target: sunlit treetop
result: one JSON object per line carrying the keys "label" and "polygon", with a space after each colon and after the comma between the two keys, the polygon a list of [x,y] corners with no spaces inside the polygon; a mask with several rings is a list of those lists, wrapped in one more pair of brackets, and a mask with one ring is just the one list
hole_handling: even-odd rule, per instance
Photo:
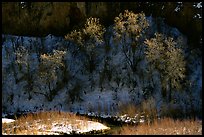
{"label": "sunlit treetop", "polygon": [[120,39],[123,34],[126,34],[128,38],[129,37],[134,37],[134,38],[137,42],[137,39],[141,36],[143,31],[147,28],[148,28],[149,25],[144,13],[140,13],[136,14],[131,11],[125,10],[126,11],[122,14],[121,12],[117,18],[116,16],[114,20],[115,24],[114,29],[116,32],[116,37]]}
{"label": "sunlit treetop", "polygon": [[99,23],[99,19],[97,18],[93,18],[91,17],[87,19],[83,29],[79,30],[80,31],[75,30],[65,36],[65,39],[69,40],[74,42],[80,46],[85,46],[88,42],[90,45],[90,43],[94,44],[92,43],[102,43],[103,41],[103,35],[105,31],[105,28]]}

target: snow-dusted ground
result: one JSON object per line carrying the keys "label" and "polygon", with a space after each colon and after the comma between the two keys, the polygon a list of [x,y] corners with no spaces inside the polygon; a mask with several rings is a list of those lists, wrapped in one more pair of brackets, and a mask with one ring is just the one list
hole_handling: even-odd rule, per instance
{"label": "snow-dusted ground", "polygon": [[[94,131],[102,130],[106,130],[110,129],[110,128],[100,123],[91,121],[76,120],[76,123],[72,124],[65,125],[62,123],[53,123],[52,122],[53,126],[50,131],[53,132],[64,132],[68,134],[73,133],[73,131],[77,133],[77,134],[89,132],[96,130]],[[57,125],[61,125],[62,126],[57,126]]]}
{"label": "snow-dusted ground", "polygon": [[[72,133],[79,134],[84,134],[95,131],[102,131],[109,130],[110,128],[98,122],[83,120],[73,120],[70,122],[66,119],[62,119],[58,121],[52,121],[52,126],[50,127],[44,124],[39,124],[40,120],[31,122],[34,124],[30,125],[27,125],[27,131],[21,131],[21,133],[17,133],[18,135],[21,134],[25,134],[34,135],[32,134],[39,135],[51,135],[68,134],[74,134]],[[10,119],[2,118],[2,123],[8,123],[13,122],[16,120]],[[35,130],[36,128],[36,132],[34,132]],[[5,134],[7,133],[3,133],[1,134]],[[11,127],[14,128],[16,127]],[[34,125],[36,126],[33,126]]]}

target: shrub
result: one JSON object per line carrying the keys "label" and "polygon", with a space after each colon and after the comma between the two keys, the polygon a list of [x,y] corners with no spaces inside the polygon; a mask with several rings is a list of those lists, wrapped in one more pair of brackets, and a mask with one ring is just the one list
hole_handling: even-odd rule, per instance
{"label": "shrub", "polygon": [[[75,43],[80,47],[80,51],[83,51],[84,55],[85,53],[86,59],[85,63],[84,65],[87,70],[91,73],[95,70],[96,62],[95,58],[97,57],[95,50],[96,46],[96,45],[100,44],[104,41],[103,37],[104,31],[105,33],[105,28],[99,23],[99,19],[90,17],[91,18],[88,18],[83,29],[79,30],[80,31],[75,30],[71,32],[65,36],[65,39],[69,40]],[[86,63],[86,60],[87,61],[89,62]]]}
{"label": "shrub", "polygon": [[58,70],[62,67],[64,67],[63,60],[63,58],[66,53],[67,52],[63,51],[53,50],[53,54],[45,54],[41,55],[41,59],[39,73],[40,78],[39,78],[42,83],[38,83],[40,84],[44,84],[43,83],[48,87],[48,92],[39,93],[43,95],[50,101],[52,101],[52,100],[58,91],[58,89],[55,89],[56,84],[58,81],[57,69]]}
{"label": "shrub", "polygon": [[[144,44],[145,43],[147,45],[146,56],[147,59],[151,65],[153,67],[159,71],[162,85],[162,90],[164,98],[166,96],[167,96],[169,101],[171,100],[171,90],[174,89],[178,90],[181,89],[181,85],[180,83],[185,77],[185,67],[186,63],[184,59],[184,56],[181,49],[179,48],[176,42],[173,38],[169,37],[168,38],[161,34],[155,33],[155,38],[151,38],[150,40],[145,40]],[[167,94],[167,86],[170,86],[169,95],[170,96],[165,95]]]}
{"label": "shrub", "polygon": [[126,115],[133,117],[137,114],[140,114],[141,112],[141,108],[140,107],[135,105],[136,104],[128,103],[119,103],[118,110],[120,115],[128,114]]}
{"label": "shrub", "polygon": [[137,50],[141,50],[140,43],[141,45],[140,40],[145,31],[148,27],[149,26],[146,18],[144,13],[142,13],[136,14],[130,11],[126,10],[125,10],[124,14],[120,13],[119,16],[120,17],[115,17],[114,23],[115,23],[114,29],[115,33],[114,37],[115,43],[118,43],[122,41],[122,50],[126,58],[128,64],[131,68],[133,72],[136,72],[138,62],[142,59],[141,58],[142,55],[137,56],[136,53]]}

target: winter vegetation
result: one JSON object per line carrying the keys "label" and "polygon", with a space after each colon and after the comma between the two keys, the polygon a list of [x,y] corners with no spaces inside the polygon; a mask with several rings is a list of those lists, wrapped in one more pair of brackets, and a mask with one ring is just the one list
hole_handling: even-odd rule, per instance
{"label": "winter vegetation", "polygon": [[200,121],[188,120],[181,121],[179,120],[174,120],[169,118],[165,118],[156,121],[152,124],[141,124],[137,126],[124,126],[117,130],[112,133],[114,135],[193,135],[202,135],[202,124]]}
{"label": "winter vegetation", "polygon": [[124,13],[120,13],[114,20],[114,24],[106,28],[100,23],[100,19],[91,17],[87,19],[83,27],[72,31],[63,37],[58,37],[50,35],[46,37],[31,37],[7,35],[2,35],[2,114],[5,115],[21,113],[28,111],[38,113],[20,117],[10,123],[3,123],[2,128],[2,134],[74,134],[95,133],[94,130],[106,130],[111,128],[99,123],[90,122],[86,119],[80,120],[74,113],[97,117],[110,118],[124,123],[133,124],[123,126],[117,131],[112,132],[111,134],[202,134],[202,69],[201,51],[195,49],[189,50],[186,37],[176,29],[165,24],[163,20],[154,18],[150,16],[146,17],[144,13],[134,13],[125,9]]}
{"label": "winter vegetation", "polygon": [[91,121],[83,117],[77,116],[75,114],[59,112],[53,112],[49,111],[51,112],[42,112],[34,114],[30,114],[26,116],[22,116],[15,121],[11,121],[13,122],[9,124],[3,124],[2,129],[2,133],[6,135],[34,135],[57,135],[76,134],[87,134],[94,131],[97,132],[98,131],[104,132],[109,129],[109,128],[97,122]]}

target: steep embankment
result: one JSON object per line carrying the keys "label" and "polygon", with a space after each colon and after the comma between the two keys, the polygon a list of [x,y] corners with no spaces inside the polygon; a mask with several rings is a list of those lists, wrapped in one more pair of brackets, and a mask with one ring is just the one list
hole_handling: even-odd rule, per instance
{"label": "steep embankment", "polygon": [[59,2],[13,2],[13,3],[7,2],[2,2],[2,33],[7,34],[30,36],[45,36],[49,34],[58,35],[64,36],[67,32],[71,30],[84,24],[85,19],[91,16],[100,18],[100,19],[104,25],[108,26],[113,23],[113,19],[121,12],[127,9],[131,10],[137,13],[143,11],[147,16],[160,17],[164,18],[165,22],[170,25],[176,27],[183,33],[187,35],[189,39],[189,43],[196,42],[198,43],[192,46],[195,47],[199,47],[200,45],[202,33],[202,2],[157,2],[159,3],[151,2],[128,2],[126,3],[118,2]]}

